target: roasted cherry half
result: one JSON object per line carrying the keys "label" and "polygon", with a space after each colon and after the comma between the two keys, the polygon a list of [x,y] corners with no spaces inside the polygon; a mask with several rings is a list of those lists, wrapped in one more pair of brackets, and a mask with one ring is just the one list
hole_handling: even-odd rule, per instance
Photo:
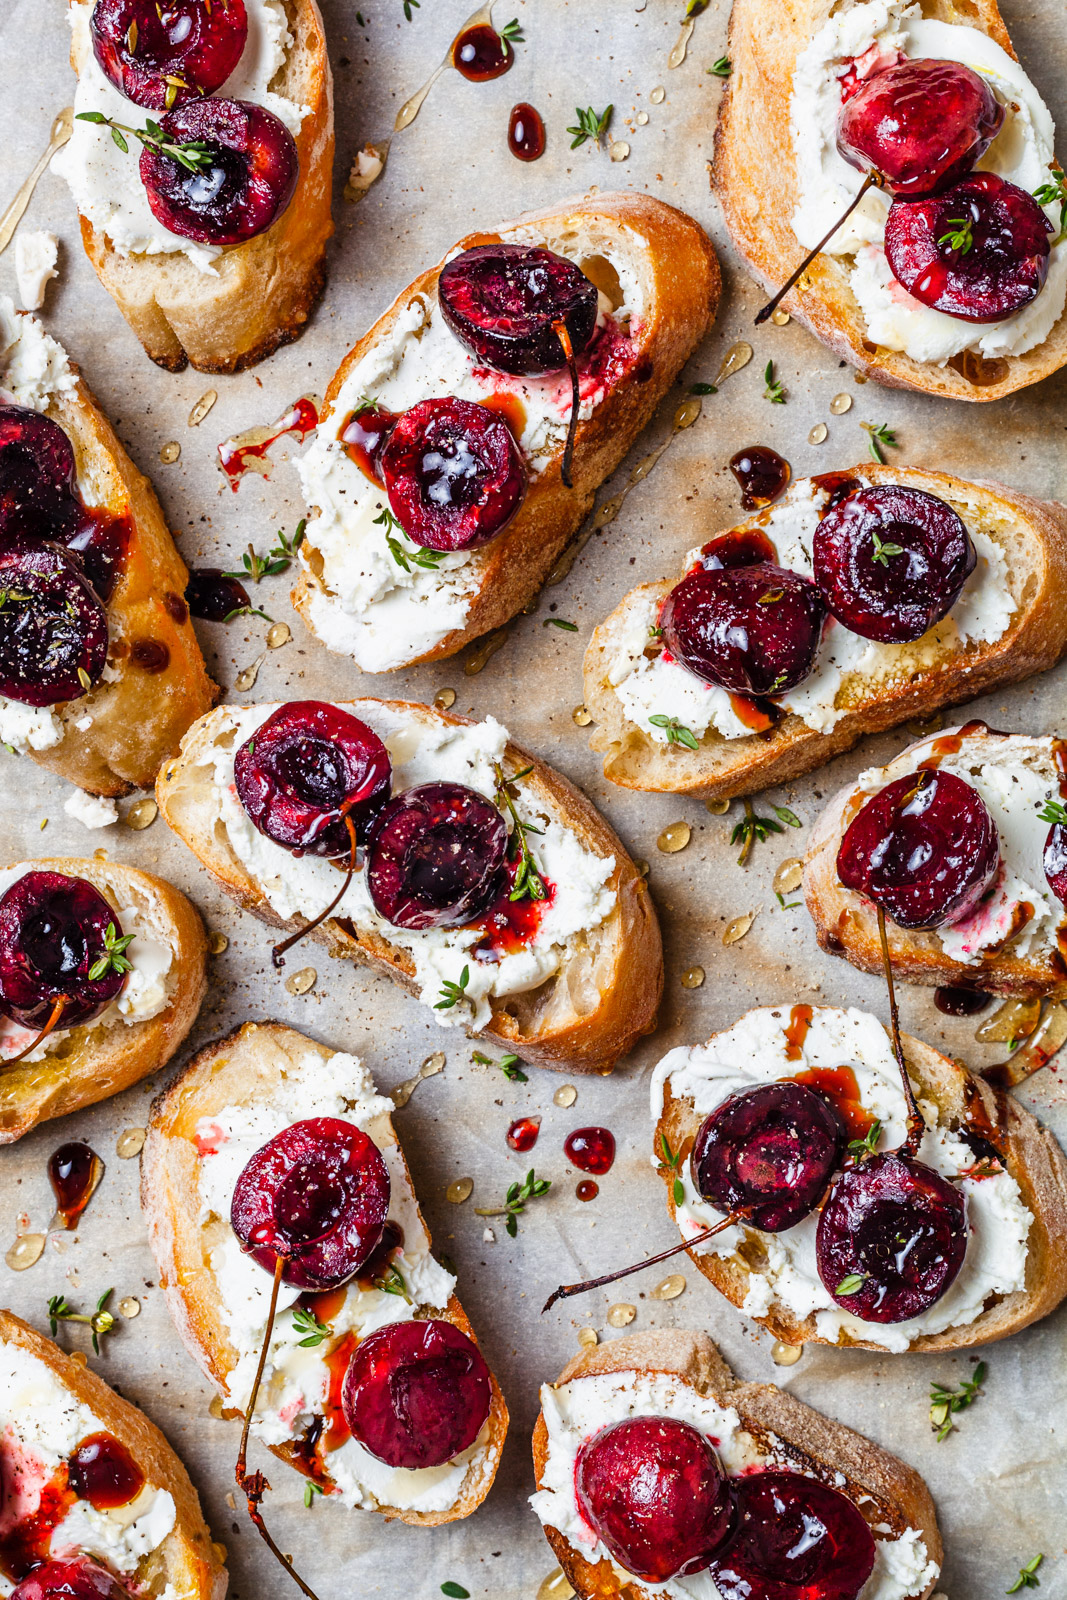
{"label": "roasted cherry half", "polygon": [[387,1217],[390,1199],[390,1179],[383,1157],[370,1138],[354,1125],[336,1118],[320,1117],[292,1124],[253,1154],[237,1181],[231,1203],[231,1225],[244,1250],[271,1274],[282,1259],[282,1280],[299,1288],[318,1291],[336,1288],[351,1279],[378,1246]]}
{"label": "roasted cherry half", "polygon": [[712,1577],[721,1600],[857,1600],[873,1569],[876,1555],[875,1542],[867,1523],[849,1497],[811,1477],[781,1468],[742,1475],[732,1481],[735,1504],[735,1532],[727,1545],[711,1560]]}
{"label": "roasted cherry half", "polygon": [[527,478],[524,461],[509,426],[501,417],[479,403],[453,398],[420,401],[400,417],[380,454],[380,466],[392,511],[409,537],[420,546],[446,551],[475,548],[490,542],[512,519],[525,497]]}
{"label": "roasted cherry half", "polygon": [[1043,865],[1046,878],[1052,891],[1061,902],[1067,905],[1067,824],[1057,821],[1051,827],[1047,836],[1043,853]]}
{"label": "roasted cherry half", "polygon": [[698,676],[731,692],[760,695],[784,693],[800,684],[811,672],[817,654],[825,612],[822,599],[814,584],[791,571],[766,562],[752,565],[698,569],[688,574],[668,596],[659,618],[667,650]]}
{"label": "roasted cherry half", "polygon": [[798,1083],[778,1082],[755,1087],[726,1100],[704,1120],[695,1139],[690,1160],[692,1179],[701,1198],[725,1214],[742,1213],[744,1223],[766,1232],[778,1232],[795,1226],[817,1206],[844,1154],[849,1135],[843,1119],[834,1104],[815,1090]]}
{"label": "roasted cherry half", "polygon": [[111,945],[124,937],[117,915],[98,890],[85,880],[50,871],[31,870],[18,879],[0,898],[0,1013],[28,1028],[43,1027],[61,996],[66,1002],[61,1013],[61,1026],[68,1027],[94,1019],[119,995],[126,980],[122,962],[108,964],[106,972],[92,979],[89,974],[108,950],[107,928],[112,925]]}
{"label": "roasted cherry half", "polygon": [[970,172],[1002,126],[1005,110],[981,76],[961,63],[949,60],[921,59],[902,61],[870,76],[843,105],[838,122],[837,147],[842,157],[859,170],[881,173],[889,193],[905,197],[925,196],[943,190]]}
{"label": "roasted cherry half", "polygon": [[167,110],[218,90],[237,67],[249,33],[244,0],[227,0],[213,5],[211,0],[146,0],[97,0],[89,23],[94,53],[103,73],[126,98],[152,111]]}
{"label": "roasted cherry half", "polygon": [[475,1342],[449,1321],[435,1319],[390,1323],[359,1342],[345,1376],[342,1394],[343,1414],[353,1437],[378,1459],[395,1468],[412,1470],[443,1466],[474,1444],[490,1412],[492,1389],[488,1368]]}
{"label": "roasted cherry half", "polygon": [[20,540],[63,540],[79,508],[74,500],[75,460],[70,438],[58,424],[40,412],[14,405],[0,405],[0,540],[5,547]]}
{"label": "roasted cherry half", "polygon": [[392,925],[414,930],[459,926],[475,920],[489,909],[502,887],[508,842],[507,829],[501,812],[482,794],[458,783],[427,783],[404,791],[387,804],[371,830],[367,845],[367,886],[376,911]]}
{"label": "roasted cherry half", "polygon": [[882,642],[916,641],[951,609],[976,563],[976,552],[963,521],[948,503],[927,492],[898,485],[882,485],[858,490],[828,510],[815,531],[812,554],[814,579],[830,612],[849,629],[863,637]]}
{"label": "roasted cherry half", "polygon": [[732,1509],[730,1489],[710,1440],[690,1425],[672,1418],[644,1416],[628,1419],[605,1428],[581,1445],[573,1474],[578,1510],[617,1563],[641,1582],[663,1583],[678,1575],[707,1569],[715,1551],[730,1532]]}
{"label": "roasted cherry half", "polygon": [[85,1556],[77,1556],[69,1559],[49,1560],[34,1568],[11,1592],[10,1600],[127,1600],[129,1592],[112,1574]]}
{"label": "roasted cherry half", "polygon": [[280,707],[269,716],[237,751],[234,763],[235,786],[242,806],[258,831],[287,850],[348,861],[352,844],[345,819],[350,816],[360,842],[390,795],[391,762],[382,740],[365,723],[331,704],[314,701],[296,701]]}
{"label": "roasted cherry half", "polygon": [[140,156],[140,174],[153,215],[167,230],[195,242],[220,246],[239,244],[264,232],[288,206],[295,190],[299,172],[299,157],[293,137],[277,116],[258,104],[221,99],[195,100],[167,114],[160,123],[169,141],[194,146],[195,171],[155,148],[145,147]]}
{"label": "roasted cherry half", "polygon": [[866,802],[848,827],[837,855],[838,876],[845,887],[870,897],[900,928],[929,929],[966,918],[975,908],[995,878],[1001,857],[996,824],[977,790],[953,773],[936,770],[922,770],[892,781]]}
{"label": "roasted cherry half", "polygon": [[106,664],[109,639],[105,607],[69,558],[54,545],[35,548],[16,548],[0,553],[0,695],[26,705],[45,706],[82,697],[97,682]]}
{"label": "roasted cherry half", "polygon": [[537,375],[560,370],[567,365],[567,354],[556,327],[564,323],[575,356],[592,340],[598,316],[598,290],[574,263],[544,248],[505,242],[476,246],[449,261],[440,274],[438,292],[441,311],[450,329],[475,358],[492,368],[515,375]]}
{"label": "roasted cherry half", "polygon": [[960,1271],[968,1245],[964,1196],[946,1178],[908,1154],[890,1152],[869,1157],[857,1166],[839,1174],[820,1214],[816,1238],[817,1267],[823,1284],[837,1304],[865,1322],[899,1323],[920,1315],[946,1292]]}
{"label": "roasted cherry half", "polygon": [[1025,190],[990,172],[968,176],[947,192],[914,201],[894,201],[887,218],[884,244],[889,267],[904,289],[920,302],[960,320],[978,323],[996,322],[1013,315],[1036,298],[1048,273],[1052,225],[1034,198]]}

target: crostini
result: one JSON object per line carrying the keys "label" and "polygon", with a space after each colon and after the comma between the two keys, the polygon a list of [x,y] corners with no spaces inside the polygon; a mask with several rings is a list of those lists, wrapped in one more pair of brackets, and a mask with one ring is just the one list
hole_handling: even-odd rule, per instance
{"label": "crostini", "polygon": [[209,708],[218,693],[206,672],[184,598],[188,573],[173,544],[152,486],[131,461],[62,347],[28,314],[16,313],[7,297],[0,299],[0,459],[4,485],[0,513],[0,742],[9,752],[24,754],[93,794],[113,797],[153,784],[160,765],[193,720]]}
{"label": "crostini", "polygon": [[205,994],[206,939],[200,917],[184,895],[159,878],[135,868],[98,859],[47,858],[0,868],[0,1143],[14,1142],[41,1122],[70,1113],[114,1095],[159,1070],[171,1059],[192,1028]]}
{"label": "crostini", "polygon": [[[361,1415],[351,1376],[353,1355],[373,1338],[413,1335],[444,1323],[470,1345],[474,1334],[455,1293],[455,1277],[436,1261],[391,1119],[392,1101],[378,1093],[367,1067],[351,1054],[333,1051],[280,1024],[248,1024],[199,1053],[154,1105],[142,1158],[142,1205],[174,1322],[186,1347],[219,1391],[228,1415],[239,1416],[247,1405],[267,1322],[273,1274],[244,1249],[231,1221],[235,1191],[249,1161],[266,1145],[279,1148],[287,1132],[308,1128],[320,1139],[341,1120],[352,1146],[364,1134],[383,1163],[385,1198],[374,1253],[346,1285],[329,1294],[309,1293],[283,1280],[252,1430],[279,1457],[316,1481],[330,1499],[426,1527],[457,1520],[477,1509],[493,1482],[507,1430],[508,1412],[496,1382],[477,1356],[483,1382],[470,1398],[458,1378],[437,1377],[453,1422],[472,1404],[466,1445],[431,1466],[395,1466],[400,1420],[386,1442],[369,1430],[357,1439]],[[425,1426],[425,1448],[432,1449],[432,1397],[424,1404],[411,1401]],[[301,1150],[305,1166],[315,1150]]]}
{"label": "crostini", "polygon": [[[732,1200],[725,1208],[703,1197],[717,1187],[715,1148],[726,1149],[725,1118],[748,1117],[747,1136],[787,1128],[799,1130],[804,1147],[791,1188],[798,1209],[760,1229],[739,1220],[688,1252],[695,1265],[731,1302],[789,1345],[814,1342],[892,1352],[961,1349],[1001,1339],[1046,1315],[1067,1295],[1067,1162],[1054,1137],[1020,1106],[923,1042],[903,1036],[904,1055],[925,1126],[918,1149],[932,1202],[919,1218],[935,1252],[928,1263],[918,1243],[908,1271],[923,1258],[927,1275],[917,1283],[877,1281],[862,1207],[853,1207],[847,1240],[827,1236],[840,1208],[821,1202],[826,1185],[869,1164],[873,1179],[888,1162],[885,1153],[900,1145],[908,1111],[888,1033],[876,1017],[855,1009],[802,1005],[757,1008],[701,1046],[672,1049],[655,1068],[651,1091],[656,1157],[668,1188],[668,1205],[687,1240],[734,1214]],[[871,1259],[863,1272],[827,1273],[841,1243]],[[898,1222],[912,1212],[914,1195],[901,1193]],[[941,1227],[947,1200],[960,1214]]]}
{"label": "crostini", "polygon": [[321,643],[375,673],[446,656],[515,615],[538,590],[590,509],[598,486],[616,469],[715,316],[721,286],[717,260],[706,234],[691,218],[657,200],[630,192],[586,197],[468,236],[412,284],[348,354],[329,386],[317,436],[298,464],[309,515],[293,604]]}
{"label": "crostini", "polygon": [[[934,1505],[923,1479],[900,1459],[774,1386],[737,1381],[706,1334],[671,1328],[624,1337],[575,1355],[554,1384],[544,1384],[532,1443],[537,1490],[530,1500],[548,1540],[579,1600],[650,1599],[654,1594],[682,1600],[694,1594],[803,1594],[813,1600],[831,1594],[839,1599],[922,1600],[934,1590],[943,1554]],[[647,1482],[658,1486],[652,1505],[641,1491]],[[629,1485],[642,1497],[630,1514]]]}
{"label": "crostini", "polygon": [[314,0],[230,0],[223,6],[204,0],[183,7],[180,24],[171,26],[151,0],[69,0],[73,67],[78,76],[73,137],[53,165],[67,180],[80,215],[83,244],[95,270],[154,363],[177,372],[189,363],[205,372],[233,372],[249,367],[300,334],[325,281],[325,248],[332,231],[331,194],[334,141],[332,82],[320,12]]}
{"label": "crostini", "polygon": [[[417,995],[442,1025],[464,1027],[532,1061],[561,1071],[592,1071],[611,1066],[653,1025],[663,983],[661,936],[647,887],[618,838],[591,804],[559,774],[510,743],[505,729],[491,717],[479,723],[414,703],[365,699],[335,706],[322,702],[219,708],[194,725],[158,780],[157,799],[165,820],[233,898],[264,921],[295,933],[304,928],[332,951],[391,976]],[[356,843],[364,848],[364,865],[346,881],[339,868],[354,863]]]}
{"label": "crostini", "polygon": [[793,483],[781,499],[689,554],[681,581],[641,585],[594,632],[585,659],[585,702],[595,721],[590,747],[605,754],[604,775],[625,787],[724,798],[753,793],[809,772],[871,734],[1052,667],[1067,648],[1067,615],[1057,598],[1067,583],[1067,514],[1061,505],[1032,499],[1000,485],[968,483],[948,474],[867,464]]}
{"label": "crostini", "polygon": [[[782,304],[829,348],[881,383],[965,401],[995,401],[1060,369],[1067,357],[1067,245],[1059,228],[1064,182],[1054,156],[1054,123],[1041,95],[1019,64],[995,0],[947,0],[933,15],[902,0],[850,0],[835,6],[801,0],[770,18],[760,0],[734,0],[729,33],[730,81],[719,117],[712,179],[734,244],[764,288],[779,289],[817,246],[824,242]],[[993,236],[1012,243],[989,251]]]}
{"label": "crostini", "polygon": [[7,1310],[0,1310],[0,1457],[5,1492],[3,1532],[0,1536],[4,1593],[16,1600],[49,1600],[53,1596],[157,1596],[164,1600],[224,1600],[228,1582],[222,1546],[213,1543],[188,1473],[159,1429],[90,1369]]}

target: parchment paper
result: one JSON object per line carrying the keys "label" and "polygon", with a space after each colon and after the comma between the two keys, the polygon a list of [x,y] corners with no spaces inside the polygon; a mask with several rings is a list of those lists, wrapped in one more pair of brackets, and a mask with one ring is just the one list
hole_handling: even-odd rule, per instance
{"label": "parchment paper", "polygon": [[[66,186],[46,174],[24,224],[61,235],[61,280],[50,289],[44,320],[78,362],[138,463],[153,477],[186,560],[230,566],[250,540],[261,551],[301,514],[294,472],[285,465],[231,494],[216,466],[215,445],[242,427],[271,421],[302,391],[322,392],[345,351],[409,280],[462,233],[592,186],[644,189],[693,212],[720,246],[727,287],[717,325],[682,379],[713,381],[724,349],[741,336],[755,345],[755,360],[722,388],[605,529],[479,676],[465,676],[462,659],[374,679],[322,651],[290,612],[285,577],[253,589],[254,603],[293,626],[293,643],[266,658],[251,698],[393,694],[425,699],[450,684],[459,712],[490,713],[586,789],[650,869],[666,942],[667,984],[659,1030],[611,1077],[580,1078],[571,1110],[551,1100],[565,1078],[531,1068],[525,1087],[470,1065],[470,1047],[388,983],[309,951],[320,978],[313,993],[294,998],[269,967],[269,932],[225,901],[163,825],[90,833],[62,812],[68,788],[27,760],[0,762],[3,859],[108,848],[112,858],[158,871],[188,891],[230,946],[212,965],[212,986],[189,1049],[250,1018],[278,1018],[369,1059],[381,1086],[392,1089],[438,1047],[448,1052],[445,1073],[423,1083],[396,1120],[438,1248],[457,1262],[460,1292],[508,1398],[513,1421],[503,1466],[486,1504],[470,1520],[427,1532],[319,1503],[305,1511],[302,1479],[256,1448],[274,1484],[268,1519],[321,1597],[437,1595],[446,1579],[493,1600],[531,1600],[554,1561],[525,1498],[533,1489],[529,1444],[540,1382],[555,1377],[587,1324],[612,1338],[604,1313],[614,1299],[637,1305],[633,1330],[674,1325],[707,1328],[741,1376],[774,1381],[896,1451],[926,1476],[937,1502],[948,1553],[940,1586],[953,1600],[993,1600],[1041,1550],[1041,1596],[1067,1596],[1065,1309],[987,1353],[987,1390],[947,1442],[937,1445],[927,1417],[930,1382],[957,1383],[972,1370],[967,1357],[886,1357],[813,1348],[790,1370],[771,1365],[769,1338],[719,1298],[682,1256],[688,1287],[673,1303],[647,1298],[666,1267],[540,1317],[539,1306],[555,1283],[616,1266],[675,1241],[649,1160],[648,1071],[670,1046],[702,1040],[753,1004],[813,1000],[886,1009],[881,983],[819,953],[804,909],[780,910],[770,887],[777,862],[800,852],[823,795],[906,742],[903,732],[876,739],[770,800],[791,804],[806,827],[757,846],[746,870],[727,841],[738,812],[712,818],[700,802],[631,794],[608,785],[571,712],[582,701],[581,657],[591,629],[634,584],[678,572],[681,554],[736,519],[740,498],[725,463],[736,449],[759,441],[779,448],[798,475],[856,464],[868,448],[859,422],[889,423],[901,442],[891,461],[997,477],[1039,496],[1063,495],[1064,376],[994,405],[963,407],[863,385],[799,327],[752,329],[758,295],[731,254],[706,174],[721,83],[705,70],[725,51],[726,0],[699,17],[685,64],[668,71],[683,1],[498,0],[497,26],[518,14],[528,38],[510,75],[480,87],[445,72],[413,126],[394,140],[385,177],[357,209],[339,199],[349,163],[363,142],[387,134],[397,109],[443,55],[471,0],[426,0],[407,23],[400,0],[362,0],[363,29],[353,0],[324,0],[337,95],[336,236],[326,297],[303,339],[242,377],[171,376],[153,367],[86,262]],[[22,1211],[42,1230],[52,1211],[44,1163],[63,1138],[87,1137],[108,1168],[77,1235],[55,1236],[38,1265],[19,1275],[0,1264],[2,1302],[43,1328],[48,1296],[61,1292],[83,1310],[109,1286],[140,1299],[144,1311],[109,1338],[95,1366],[162,1426],[196,1480],[215,1537],[227,1545],[234,1600],[295,1593],[230,1497],[237,1429],[209,1416],[210,1395],[165,1313],[137,1204],[137,1163],[116,1158],[118,1133],[145,1122],[152,1083],[0,1151],[5,1249]],[[73,97],[61,0],[8,0],[0,17],[0,202],[5,203],[45,145],[53,115]],[[1062,127],[1067,126],[1067,34],[1061,0],[1004,0],[1016,47]],[[1064,668],[967,708],[1000,728],[1062,732]],[[618,1136],[618,1157],[594,1204],[579,1204],[561,1141],[572,1127],[605,1122]],[[974,1022],[942,1019],[923,989],[902,993],[904,1026],[976,1066],[1002,1051],[973,1043]],[[522,1218],[518,1239],[487,1243],[473,1206],[493,1204],[532,1161],[554,1188]],[[260,653],[267,624],[255,620],[199,629],[223,688]],[[628,160],[568,145],[574,107],[612,103]],[[523,166],[505,148],[508,109],[530,99],[549,126],[546,156]],[[1019,1095],[1067,1139],[1067,1096],[1055,1069],[1030,1080]],[[544,1117],[533,1156],[511,1155],[503,1137],[511,1119],[529,1111]],[[632,465],[667,435],[678,388],[605,493],[617,492]],[[684,816],[694,831],[684,853],[657,853],[660,830]],[[755,907],[760,913],[741,944],[721,945],[727,921]],[[772,407],[761,397],[768,358],[787,388],[788,404]],[[186,426],[192,404],[212,386],[220,400],[198,430]],[[459,1208],[444,1200],[448,1182],[471,1175],[475,1197]],[[708,971],[703,988],[683,990],[679,976],[697,962]],[[0,260],[0,287],[14,289],[14,248]],[[855,399],[848,415],[831,416],[828,402],[842,390]],[[577,635],[541,626],[550,614],[578,623]],[[88,1348],[83,1328],[60,1332],[67,1347]],[[179,463],[161,465],[160,447],[177,439]],[[830,437],[817,449],[805,441],[821,419]]]}

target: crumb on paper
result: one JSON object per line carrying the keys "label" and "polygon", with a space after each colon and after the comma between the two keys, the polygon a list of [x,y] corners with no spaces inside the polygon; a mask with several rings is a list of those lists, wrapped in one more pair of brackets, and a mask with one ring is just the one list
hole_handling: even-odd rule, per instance
{"label": "crumb on paper", "polygon": [[53,234],[43,230],[17,232],[15,243],[15,268],[20,305],[24,310],[35,311],[43,307],[47,283],[58,275],[58,238]]}
{"label": "crumb on paper", "polygon": [[362,198],[383,173],[388,146],[384,144],[377,145],[368,142],[357,154],[351,168],[343,197],[350,202],[356,203]]}
{"label": "crumb on paper", "polygon": [[64,802],[64,812],[79,821],[88,829],[99,829],[107,827],[118,821],[118,807],[114,800],[104,798],[88,794],[80,790],[75,790]]}

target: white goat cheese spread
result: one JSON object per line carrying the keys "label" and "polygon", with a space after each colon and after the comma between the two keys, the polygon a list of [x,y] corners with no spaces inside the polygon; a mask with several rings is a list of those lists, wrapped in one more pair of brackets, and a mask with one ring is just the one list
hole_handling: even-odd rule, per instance
{"label": "white goat cheese spread", "polygon": [[[605,1428],[637,1416],[669,1417],[688,1424],[710,1439],[728,1476],[765,1466],[796,1467],[785,1450],[780,1457],[765,1448],[743,1428],[735,1408],[724,1405],[675,1374],[634,1370],[575,1377],[564,1384],[541,1386],[541,1405],[548,1433],[548,1450],[540,1488],[529,1501],[543,1525],[557,1529],[590,1563],[612,1558],[578,1508],[575,1487],[576,1458],[583,1444]],[[899,1537],[875,1537],[876,1564],[858,1600],[900,1600],[922,1591],[938,1576],[939,1566],[929,1558],[919,1530],[909,1527]],[[719,1600],[720,1593],[709,1571],[678,1575],[662,1585],[641,1581],[641,1587],[668,1600]],[[616,1567],[624,1579],[636,1581]]]}
{"label": "white goat cheese spread", "polygon": [[1056,760],[1056,740],[1051,736],[964,734],[956,751],[950,746],[961,730],[951,728],[911,746],[885,768],[870,768],[860,774],[858,789],[872,795],[926,761],[936,760],[938,770],[954,773],[978,791],[997,827],[1002,861],[993,888],[968,917],[936,929],[942,948],[951,959],[966,964],[980,963],[984,954],[998,949],[1011,937],[1014,927],[1022,925],[1012,940],[1012,953],[1021,958],[1057,948],[1057,931],[1064,919],[1064,908],[1050,887],[1043,868],[1043,851],[1050,823],[1040,815],[1049,801],[1060,800],[1060,775]]}
{"label": "white goat cheese spread", "polygon": [[[83,113],[96,112],[127,126],[143,127],[147,116],[160,117],[129,101],[102,71],[94,55],[89,27],[92,4],[71,2],[69,16],[73,34],[72,56],[82,64],[75,96],[75,118],[71,140],[52,162],[53,169],[67,180],[79,212],[123,256],[183,252],[201,272],[215,275],[214,261],[222,252],[221,246],[196,243],[172,232],[153,216],[139,172],[140,142],[129,138],[129,154],[118,150],[108,127],[76,120]],[[218,92],[218,97],[257,103],[276,115],[295,137],[309,109],[270,89],[293,44],[282,0],[245,0],[249,32],[244,51],[235,69]]]}
{"label": "white goat cheese spread", "polygon": [[[45,1363],[17,1345],[3,1342],[0,1346],[0,1436],[5,1460],[5,1503],[1,1515],[4,1526],[13,1527],[36,1510],[43,1489],[86,1437],[109,1430],[97,1416],[64,1387]],[[176,1509],[171,1493],[146,1483],[134,1501],[110,1511],[98,1511],[88,1501],[77,1500],[51,1535],[50,1552],[53,1559],[82,1553],[96,1558],[120,1574],[133,1574],[140,1560],[159,1548],[176,1524]],[[0,1596],[11,1595],[16,1585],[0,1574]]]}
{"label": "white goat cheese spread", "polygon": [[[349,1283],[340,1308],[325,1318],[333,1333],[319,1345],[300,1347],[307,1330],[294,1326],[294,1313],[301,1291],[283,1282],[252,1431],[268,1445],[302,1438],[316,1416],[323,1416],[331,1375],[326,1359],[348,1334],[362,1338],[391,1323],[411,1320],[417,1311],[445,1311],[456,1279],[435,1261],[400,1152],[387,1124],[393,1101],[378,1094],[368,1069],[353,1055],[337,1052],[325,1059],[312,1047],[300,1058],[283,1062],[277,1087],[268,1100],[259,1097],[203,1118],[197,1123],[199,1222],[215,1241],[207,1246],[229,1338],[240,1358],[225,1382],[227,1399],[243,1410],[250,1394],[266,1324],[272,1285],[271,1275],[243,1252],[229,1224],[232,1194],[241,1171],[259,1148],[296,1121],[329,1116],[355,1124],[375,1142],[385,1160],[391,1183],[389,1218],[402,1228],[404,1246],[393,1259],[409,1297]],[[487,1425],[470,1448],[440,1468],[393,1469],[348,1436],[337,1449],[327,1449],[323,1461],[344,1505],[371,1508],[382,1505],[421,1511],[441,1511],[453,1506],[472,1468],[479,1474],[491,1470]]]}
{"label": "white goat cheese spread", "polygon": [[[543,877],[556,887],[532,938],[517,951],[482,961],[470,953],[483,936],[481,925],[421,931],[404,930],[385,921],[372,905],[363,870],[358,871],[333,916],[351,920],[360,931],[374,932],[411,955],[422,1002],[435,1008],[446,983],[463,986],[463,999],[433,1014],[442,1025],[484,1028],[491,1018],[491,998],[535,989],[559,972],[574,938],[598,927],[613,910],[617,897],[609,885],[616,858],[594,855],[570,828],[542,814],[520,782],[516,805],[520,816],[545,832],[528,838]],[[298,858],[257,831],[236,794],[233,770],[235,752],[277,707],[261,705],[243,710],[227,707],[215,713],[219,728],[212,752],[218,815],[232,850],[281,918],[316,916],[339,888],[338,868],[325,859],[307,854]],[[503,763],[508,732],[491,717],[470,726],[407,716],[377,701],[359,701],[341,707],[371,727],[385,743],[392,763],[393,792],[434,781],[462,783],[492,799],[498,787],[494,767]]]}
{"label": "white goat cheese spread", "polygon": [[[698,1248],[731,1258],[751,1274],[745,1310],[755,1317],[764,1314],[775,1299],[799,1321],[813,1315],[818,1334],[832,1343],[846,1337],[871,1342],[891,1351],[905,1351],[916,1337],[974,1323],[991,1295],[1007,1295],[1025,1286],[1028,1233],[1033,1220],[1012,1174],[1002,1170],[989,1177],[965,1177],[958,1183],[966,1202],[968,1243],[961,1271],[945,1293],[921,1315],[895,1324],[864,1322],[835,1303],[822,1283],[816,1265],[817,1213],[775,1236],[735,1225]],[[659,1062],[652,1077],[651,1100],[653,1121],[661,1117],[666,1093],[691,1100],[701,1120],[729,1098],[760,1083],[790,1080],[801,1071],[846,1065],[854,1072],[859,1102],[881,1125],[878,1150],[899,1148],[905,1136],[906,1104],[888,1034],[876,1016],[853,1009],[817,1006],[797,1060],[787,1058],[789,1008],[756,1008],[702,1046],[674,1048]],[[936,1109],[921,1104],[927,1123],[918,1159],[952,1180],[976,1164],[971,1146],[949,1128],[936,1126]],[[685,1192],[675,1217],[686,1239],[721,1219],[721,1215],[699,1198],[687,1162],[680,1173]],[[736,1252],[745,1239],[759,1243],[766,1261],[758,1270]]]}
{"label": "white goat cheese spread", "polygon": [[[852,61],[872,51],[874,58],[894,60],[898,51],[908,57],[960,61],[984,78],[1006,109],[1005,122],[976,169],[995,173],[1032,194],[1050,179],[1055,130],[1050,112],[1023,69],[1001,46],[977,28],[923,18],[919,5],[902,0],[857,0],[836,9],[796,60],[791,105],[791,128],[799,193],[791,224],[802,246],[813,248],[855,197],[865,176],[839,155],[835,139],[842,100],[840,78]],[[1020,355],[1043,342],[1061,315],[1067,296],[1067,240],[1052,246],[1047,279],[1039,295],[1017,314],[993,324],[972,324],[928,307],[911,296],[891,273],[882,243],[890,198],[873,188],[825,247],[826,253],[854,259],[849,282],[862,310],[871,342],[919,361],[943,365],[966,349],[986,358]],[[1057,235],[1059,228],[1059,203],[1044,207]]]}
{"label": "white goat cheese spread", "polygon": [[46,230],[29,230],[19,229],[15,239],[15,255],[16,279],[21,306],[26,310],[35,311],[43,306],[47,283],[58,276],[58,237]]}
{"label": "white goat cheese spread", "polygon": [[[994,643],[1009,627],[1017,605],[1007,581],[1007,562],[1002,548],[993,537],[965,517],[978,561],[951,611],[914,644],[884,644],[865,639],[828,614],[812,672],[798,687],[775,697],[775,703],[818,732],[828,733],[850,708],[841,698],[842,683],[853,675],[882,683],[905,663],[909,676],[917,664],[932,664],[947,651],[958,652],[968,645]],[[729,692],[704,680],[667,652],[645,656],[663,602],[657,589],[637,589],[627,603],[626,622],[607,676],[628,718],[655,743],[668,743],[668,728],[650,722],[653,715],[675,719],[699,738],[711,728],[726,740],[751,736],[753,729],[736,714]],[[777,564],[810,579],[812,540],[830,494],[813,479],[799,479],[778,503],[760,515],[756,522],[775,547]],[[702,557],[698,548],[687,555],[687,570]],[[869,481],[858,475],[856,482],[866,488]]]}
{"label": "white goat cheese spread", "polygon": [[91,830],[98,830],[115,824],[118,819],[118,808],[115,800],[93,795],[79,789],[74,791],[64,802],[63,810],[66,814],[81,822],[84,827]]}
{"label": "white goat cheese spread", "polygon": [[[311,581],[308,603],[311,626],[328,649],[351,656],[364,671],[380,671],[402,666],[464,626],[494,545],[446,553],[430,565],[417,564],[428,557],[399,529],[378,522],[390,505],[384,487],[371,480],[349,455],[340,437],[353,413],[369,400],[397,414],[423,400],[448,396],[480,403],[500,394],[518,400],[526,420],[517,441],[533,481],[562,447],[570,417],[571,385],[566,371],[541,377],[516,377],[485,367],[472,356],[446,325],[433,290],[401,296],[389,332],[372,346],[348,374],[307,451],[296,462],[310,516],[300,558]],[[636,335],[646,302],[641,281],[619,244],[597,241],[596,249],[616,270],[623,299],[613,310],[601,296],[600,323]],[[574,235],[544,240],[517,228],[507,233],[508,242],[547,244],[558,253],[579,262],[594,252]],[[604,382],[588,375],[579,356],[580,418],[586,421],[607,393]],[[645,241],[628,230],[630,253],[638,258]]]}

